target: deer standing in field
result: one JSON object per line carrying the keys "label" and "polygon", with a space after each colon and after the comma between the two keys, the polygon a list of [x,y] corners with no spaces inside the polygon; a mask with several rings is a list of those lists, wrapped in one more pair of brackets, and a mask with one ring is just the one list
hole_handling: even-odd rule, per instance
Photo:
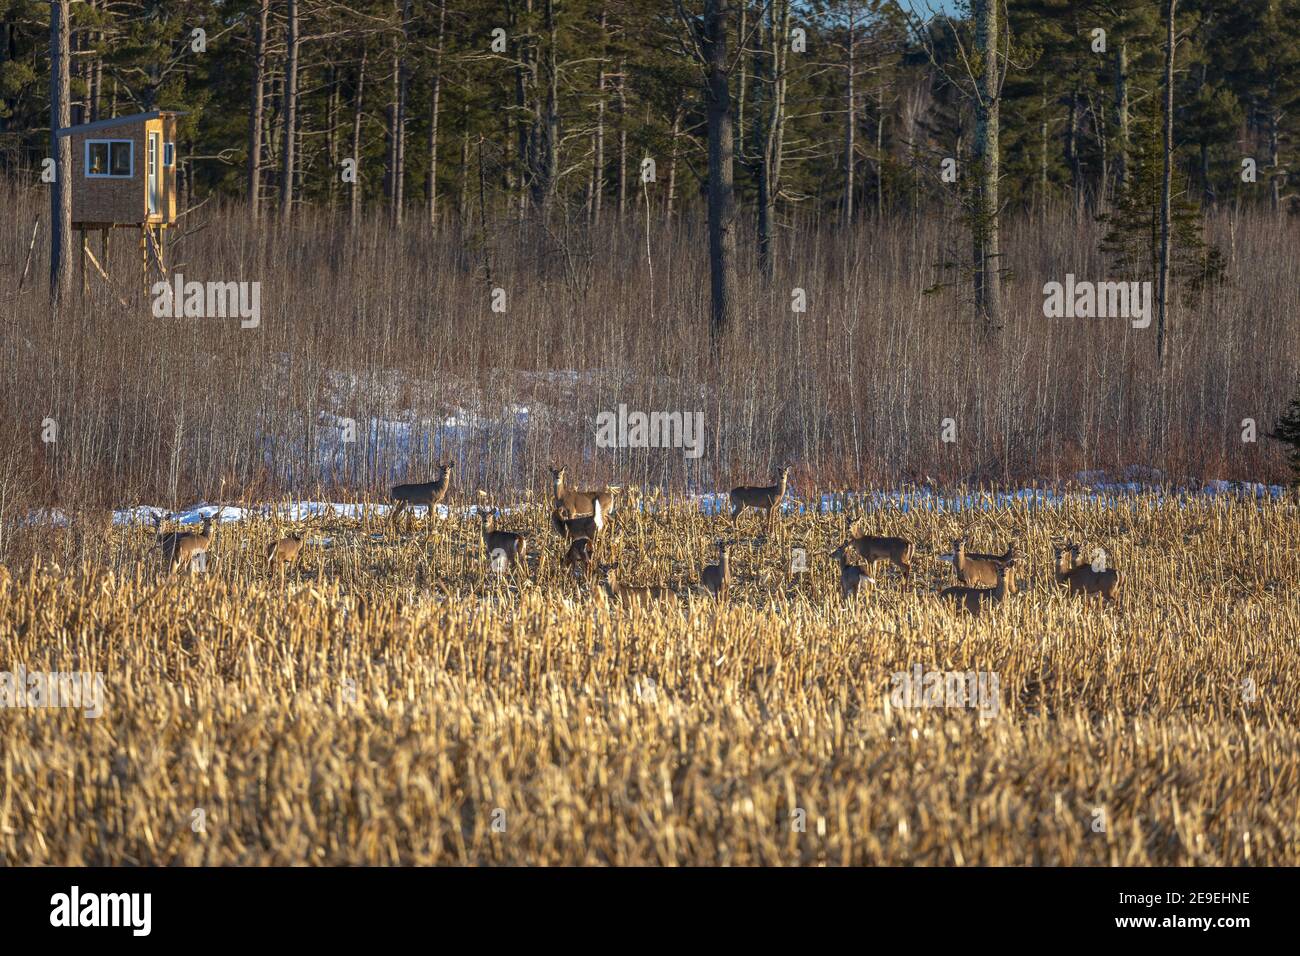
{"label": "deer standing in field", "polygon": [[635,606],[648,607],[658,602],[675,600],[676,596],[673,590],[666,586],[655,585],[649,586],[632,586],[620,583],[618,579],[618,564],[611,564],[600,567],[605,576],[606,588],[611,599],[625,607]]}
{"label": "deer standing in field", "polygon": [[435,480],[423,483],[409,483],[392,486],[389,497],[398,504],[390,513],[389,520],[394,526],[402,512],[413,506],[422,505],[428,507],[428,516],[432,519],[434,507],[445,499],[450,485],[452,471],[455,467],[455,461],[439,464],[440,474]]}
{"label": "deer standing in field", "polygon": [[[279,569],[282,574],[297,561],[307,540],[307,533],[305,529],[290,534],[284,535],[268,544],[265,551],[269,570]],[[305,523],[312,521],[317,515],[306,519]]]}
{"label": "deer standing in field", "polygon": [[485,510],[480,510],[481,533],[486,555],[490,561],[497,552],[501,552],[512,566],[520,565],[525,558],[528,546],[528,533],[497,530],[495,526],[496,514],[489,515]]}
{"label": "deer standing in field", "polygon": [[900,537],[894,537],[867,535],[855,535],[852,522],[846,514],[845,523],[848,539],[842,547],[855,549],[860,556],[869,566],[880,560],[887,560],[902,571],[905,584],[910,583],[911,571],[911,561],[914,554],[914,544],[908,540]]}
{"label": "deer standing in field", "polygon": [[[174,573],[181,568],[192,570],[194,559],[199,555],[207,553],[213,541],[213,520],[221,515],[225,506],[219,504],[215,513],[203,516],[201,532],[173,532],[165,534],[161,532],[161,516],[157,514],[151,515],[155,528],[155,539],[170,573]],[[217,495],[219,501],[225,482],[223,478]]]}
{"label": "deer standing in field", "polygon": [[573,541],[562,560],[563,565],[569,568],[575,576],[589,576],[595,568],[594,548],[590,539],[585,537],[579,537]]}
{"label": "deer standing in field", "polygon": [[[953,566],[958,581],[969,587],[991,588],[997,585],[999,570],[1003,567],[1016,562],[1018,558],[1018,551],[1014,543],[1010,544],[1006,552],[1002,555],[967,552],[965,545],[966,537],[953,540]],[[1014,582],[1011,593],[1015,593]]]}
{"label": "deer standing in field", "polygon": [[1061,586],[1066,587],[1071,595],[1082,595],[1086,597],[1097,595],[1112,603],[1116,600],[1116,595],[1119,585],[1118,572],[1114,569],[1095,570],[1090,564],[1082,563],[1080,557],[1080,545],[1067,542],[1063,545],[1054,546],[1056,580]]}
{"label": "deer standing in field", "polygon": [[604,507],[598,496],[593,501],[593,514],[574,516],[567,506],[561,506],[551,513],[552,526],[556,533],[566,540],[576,539],[584,537],[594,540],[605,525]]}
{"label": "deer standing in field", "polygon": [[850,563],[848,556],[849,549],[856,546],[854,539],[850,537],[848,541],[844,542],[840,547],[827,554],[836,560],[840,568],[840,586],[842,598],[846,600],[857,595],[863,584],[874,581],[864,568]]}
{"label": "deer standing in field", "polygon": [[278,567],[282,572],[297,560],[306,539],[304,534],[299,533],[285,536],[268,544],[266,550],[266,555],[269,571]]}
{"label": "deer standing in field", "polygon": [[553,482],[554,510],[566,509],[571,517],[595,513],[595,503],[599,502],[604,514],[609,515],[613,513],[615,488],[607,485],[599,490],[581,491],[568,489],[565,483],[566,467],[557,468],[552,465],[551,470]]}
{"label": "deer standing in field", "polygon": [[731,582],[730,567],[729,562],[728,543],[720,539],[716,541],[719,557],[718,564],[705,566],[701,571],[700,584],[715,598],[725,598]]}
{"label": "deer standing in field", "polygon": [[157,515],[153,515],[156,531],[156,540],[170,574],[182,569],[192,570],[191,563],[197,555],[206,553],[212,542],[212,528],[213,518],[210,514],[203,517],[202,530],[198,532],[173,532],[165,534],[161,533],[161,518]]}
{"label": "deer standing in field", "polygon": [[787,465],[779,470],[777,483],[770,486],[739,486],[730,490],[729,499],[732,510],[731,516],[733,528],[736,526],[739,515],[747,508],[767,512],[769,532],[773,526],[778,509],[787,489],[788,479],[791,468]]}
{"label": "deer standing in field", "polygon": [[996,585],[991,588],[985,588],[962,586],[951,586],[942,590],[938,595],[941,599],[954,601],[958,607],[975,616],[979,615],[982,609],[1000,604],[1009,593],[1014,593],[1014,577],[1015,561],[1008,561],[998,567],[996,574]]}

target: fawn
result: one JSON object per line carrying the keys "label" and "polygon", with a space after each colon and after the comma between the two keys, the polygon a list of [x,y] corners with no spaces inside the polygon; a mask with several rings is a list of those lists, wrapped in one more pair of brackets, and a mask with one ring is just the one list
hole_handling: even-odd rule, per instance
{"label": "fawn", "polygon": [[[1067,588],[1070,594],[1088,596],[1097,595],[1112,603],[1116,600],[1116,595],[1119,585],[1118,572],[1114,569],[1094,570],[1091,565],[1080,562],[1080,545],[1066,541],[1064,545],[1054,546],[1055,564],[1055,577],[1058,583]],[[1069,558],[1068,563],[1064,558],[1068,554]]]}
{"label": "fawn", "polygon": [[306,537],[300,533],[281,538],[268,544],[266,554],[269,569],[278,566],[283,570],[298,558]]}
{"label": "fawn", "polygon": [[425,505],[428,509],[429,517],[432,517],[434,507],[445,499],[450,484],[451,474],[455,466],[455,461],[439,464],[440,473],[437,479],[431,482],[402,484],[391,487],[390,498],[398,503],[389,516],[389,522],[394,525],[403,511],[415,505]]}
{"label": "fawn", "polygon": [[610,598],[625,607],[635,606],[648,607],[657,602],[675,600],[676,596],[671,588],[664,586],[631,586],[620,583],[617,578],[618,563],[601,566],[605,576],[605,582]]}
{"label": "fawn", "polygon": [[729,497],[732,512],[731,516],[733,529],[736,525],[738,517],[746,508],[753,508],[760,511],[766,511],[768,516],[768,529],[772,528],[779,505],[785,495],[791,468],[787,464],[778,471],[779,478],[776,484],[769,486],[739,486],[731,490]]}
{"label": "fawn", "polygon": [[842,598],[846,600],[857,595],[863,584],[874,580],[865,569],[849,562],[848,557],[848,550],[856,546],[854,539],[850,538],[838,548],[828,553],[830,557],[836,559],[840,567],[840,585]]}
{"label": "fawn", "polygon": [[595,560],[594,551],[591,539],[584,537],[574,539],[562,560],[563,565],[569,568],[575,575],[590,575],[595,567]]}
{"label": "fawn", "polygon": [[481,535],[487,557],[491,560],[497,552],[503,553],[511,566],[521,564],[526,556],[528,545],[528,533],[497,530],[495,526],[496,513],[489,515],[487,511],[481,509],[478,513],[481,524]]}
{"label": "fawn", "polygon": [[553,511],[551,516],[552,526],[556,533],[566,540],[584,537],[594,540],[605,524],[604,507],[598,496],[593,501],[593,513],[589,515],[580,515],[574,516],[567,506],[561,506]]}
{"label": "fawn", "polygon": [[729,545],[719,538],[716,543],[719,555],[718,564],[705,566],[701,571],[700,580],[703,587],[715,598],[725,598],[726,594],[731,582],[728,551]]}
{"label": "fawn", "polygon": [[902,571],[905,583],[909,583],[911,575],[911,562],[914,552],[914,545],[905,538],[867,535],[858,536],[854,534],[852,522],[846,514],[845,520],[846,532],[849,539],[842,547],[855,549],[868,566],[880,560],[887,560]]}
{"label": "fawn", "polygon": [[1009,593],[1014,593],[1014,577],[1015,561],[1008,561],[998,567],[996,574],[996,585],[991,588],[984,588],[961,586],[951,586],[938,593],[941,599],[954,601],[958,607],[977,617],[983,608],[1000,604]]}
{"label": "fawn", "polygon": [[607,485],[600,490],[583,491],[571,490],[566,488],[564,479],[568,468],[551,466],[554,495],[554,510],[567,509],[570,516],[588,515],[594,513],[596,501],[600,504],[605,515],[613,514],[613,498],[615,489]]}

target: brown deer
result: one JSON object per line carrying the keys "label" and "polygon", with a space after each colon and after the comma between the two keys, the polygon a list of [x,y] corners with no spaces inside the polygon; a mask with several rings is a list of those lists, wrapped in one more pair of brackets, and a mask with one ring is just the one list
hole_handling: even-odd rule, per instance
{"label": "brown deer", "polygon": [[605,515],[613,514],[615,489],[607,485],[600,490],[580,491],[568,489],[565,484],[566,467],[557,468],[552,465],[551,470],[553,482],[554,510],[567,509],[570,516],[576,516],[594,514],[595,504],[598,500]]}
{"label": "brown deer", "polygon": [[213,516],[205,515],[202,522],[202,530],[198,532],[173,532],[165,534],[161,533],[161,518],[157,515],[153,515],[156,531],[156,540],[170,574],[182,569],[192,570],[192,563],[195,557],[208,551],[213,539],[212,529]]}
{"label": "brown deer", "polygon": [[849,539],[842,547],[855,549],[860,557],[869,565],[881,560],[887,560],[902,571],[905,583],[909,583],[911,575],[911,563],[914,552],[914,544],[905,538],[868,535],[855,535],[852,523],[846,514],[845,520],[846,530]]}
{"label": "brown deer", "polygon": [[729,497],[732,512],[731,516],[733,529],[736,525],[738,516],[747,508],[768,512],[768,530],[772,528],[780,504],[786,493],[790,468],[787,464],[779,470],[777,483],[770,486],[739,486],[731,490]]}
{"label": "brown deer", "polygon": [[715,598],[725,598],[731,582],[730,568],[729,563],[728,543],[720,539],[716,541],[719,557],[718,564],[705,566],[701,571],[700,584]]}
{"label": "brown deer", "polygon": [[648,586],[629,586],[618,581],[618,563],[601,566],[604,575],[606,587],[611,599],[625,607],[637,606],[648,607],[658,602],[676,600],[676,594],[670,587],[656,585]]}
{"label": "brown deer", "polygon": [[856,546],[854,540],[851,538],[834,551],[828,552],[829,556],[837,560],[840,568],[840,584],[842,599],[847,600],[859,593],[863,584],[874,580],[865,569],[851,563],[848,558],[848,550]]}
{"label": "brown deer", "polygon": [[301,532],[281,538],[268,544],[266,550],[268,569],[273,569],[278,566],[282,571],[295,562],[299,555],[306,538]]}
{"label": "brown deer", "polygon": [[585,537],[579,537],[573,541],[562,560],[563,565],[567,567],[577,576],[588,576],[595,570],[595,561],[594,550],[591,540]]}
{"label": "brown deer", "polygon": [[495,512],[489,516],[486,510],[480,509],[478,514],[481,524],[481,533],[486,555],[490,561],[498,551],[503,553],[512,566],[520,565],[526,556],[528,545],[528,533],[497,530],[495,526],[497,516]]}
{"label": "brown deer", "polygon": [[434,507],[446,498],[455,461],[439,464],[440,473],[437,479],[429,482],[401,484],[391,487],[390,498],[397,502],[397,506],[389,513],[389,523],[395,525],[401,513],[412,506],[423,505],[428,508],[428,516],[432,519]]}
{"label": "brown deer", "polygon": [[[214,539],[213,528],[214,517],[218,519],[224,510],[224,505],[219,503],[213,515],[204,515],[202,522],[202,529],[198,532],[174,532],[163,534],[161,530],[161,516],[155,513],[152,517],[155,527],[155,539],[170,573],[174,573],[183,567],[192,571],[195,557],[207,553]],[[222,479],[217,497],[219,502],[226,481]]]}
{"label": "brown deer", "polygon": [[[1080,559],[1080,545],[1066,541],[1064,545],[1054,546],[1055,564],[1055,577],[1059,585],[1067,588],[1071,595],[1082,595],[1086,597],[1097,595],[1114,604],[1119,585],[1118,572],[1114,569],[1094,570],[1090,564],[1082,563]],[[1064,559],[1068,553],[1069,561]]]}
{"label": "brown deer", "polygon": [[961,586],[951,586],[938,593],[941,599],[954,601],[958,607],[975,616],[979,615],[982,609],[1001,603],[1009,593],[1014,593],[1015,561],[1010,561],[999,566],[996,573],[996,585],[991,588],[984,588]]}
{"label": "brown deer", "polygon": [[585,537],[594,540],[605,525],[604,507],[599,497],[593,500],[593,514],[574,516],[567,506],[561,506],[552,512],[551,519],[553,528],[559,536],[566,540]]}
{"label": "brown deer", "polygon": [[[953,540],[953,566],[958,581],[967,586],[989,588],[997,585],[999,569],[1018,560],[1018,551],[1014,542],[1009,546],[1005,554],[999,555],[966,552],[965,537]],[[1014,582],[1011,593],[1015,593]]]}

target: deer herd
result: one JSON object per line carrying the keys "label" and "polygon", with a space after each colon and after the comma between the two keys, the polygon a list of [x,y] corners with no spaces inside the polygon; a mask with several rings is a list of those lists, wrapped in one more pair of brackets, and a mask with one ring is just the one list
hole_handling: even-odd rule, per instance
{"label": "deer herd", "polygon": [[[614,512],[615,486],[581,492],[567,486],[565,467],[552,467],[551,527],[561,541],[563,566],[582,579],[601,574],[609,597],[620,605],[647,607],[659,602],[675,603],[682,584],[635,586],[623,582],[618,562],[598,563],[596,544]],[[1017,570],[1024,558],[1014,541],[1000,554],[970,552],[965,535],[952,541],[951,561],[958,583],[933,593],[940,599],[974,616],[1016,594]],[[911,584],[915,544],[902,537],[857,534],[851,517],[845,515],[845,541],[825,554],[839,565],[841,598],[854,599],[872,579],[869,567],[884,560],[899,570],[905,586]],[[1119,586],[1118,571],[1083,561],[1081,545],[1068,541],[1052,545],[1054,581],[1072,596],[1097,597],[1114,604]],[[484,553],[499,571],[524,567],[530,550],[530,533],[498,529],[499,509],[477,508]],[[169,572],[192,568],[213,542],[213,516],[204,516],[200,532],[162,532],[160,516],[154,515],[155,543]],[[788,488],[790,466],[780,468],[772,485],[735,487],[729,495],[733,536],[740,516],[747,508],[766,514],[767,531],[773,530]],[[387,519],[394,528],[403,512],[413,521],[412,506],[423,505],[431,512],[447,498],[455,462],[440,464],[438,477],[431,482],[396,485],[389,491],[395,504]],[[701,569],[697,585],[715,599],[726,599],[733,582],[730,560],[731,541],[716,539],[717,561]],[[267,568],[282,572],[300,557],[306,538],[300,533],[280,537],[266,547]]]}

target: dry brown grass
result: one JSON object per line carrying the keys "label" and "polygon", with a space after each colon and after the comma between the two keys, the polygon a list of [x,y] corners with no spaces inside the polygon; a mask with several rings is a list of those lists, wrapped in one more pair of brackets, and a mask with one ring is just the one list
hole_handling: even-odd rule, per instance
{"label": "dry brown grass", "polygon": [[[1029,558],[1024,592],[975,622],[925,595],[953,575],[938,556],[970,515],[887,511],[868,519],[869,529],[917,539],[917,593],[903,591],[895,572],[878,567],[875,586],[851,609],[839,601],[837,568],[819,552],[838,542],[839,517],[785,517],[773,538],[735,549],[733,598],[723,606],[683,593],[680,611],[613,612],[563,572],[540,506],[503,523],[536,531],[548,556],[526,581],[487,572],[474,521],[447,520],[396,543],[355,522],[330,522],[282,585],[263,571],[262,548],[280,530],[260,519],[220,529],[210,573],[160,590],[147,529],[113,530],[79,567],[0,568],[0,667],[104,672],[107,708],[97,721],[72,710],[0,710],[0,862],[13,863],[1225,864],[1297,864],[1300,853],[1300,530],[1294,503],[1163,503],[1144,496],[1118,508],[1073,500],[1058,510],[997,509],[973,520],[972,545],[990,549],[1017,535]],[[603,557],[616,553],[631,584],[694,578],[722,522],[680,505],[655,518],[625,511],[600,546]],[[997,672],[1001,687],[1000,713],[887,707],[892,673],[920,664],[927,669]],[[1050,581],[1050,540],[1068,536],[1105,549],[1124,577],[1120,608],[1102,609],[1067,599]],[[795,589],[784,571],[793,545],[810,547],[811,576]],[[191,828],[196,807],[207,815],[204,833]]]}
{"label": "dry brown grass", "polygon": [[[586,281],[575,289],[555,240],[508,219],[489,226],[497,237],[488,249],[451,229],[435,234],[417,223],[393,233],[375,216],[354,233],[323,210],[303,210],[288,230],[253,225],[244,207],[208,205],[184,222],[188,237],[169,239],[173,265],[188,279],[262,282],[262,324],[243,331],[233,319],[155,319],[144,298],[125,309],[99,278],[55,320],[41,280],[16,286],[34,220],[48,213],[47,192],[0,184],[0,343],[0,518],[50,504],[68,509],[147,499],[171,505],[213,494],[219,475],[263,498],[333,485],[351,496],[377,493],[393,482],[429,480],[440,457],[458,461],[457,479],[512,497],[525,486],[541,492],[547,464],[566,462],[577,485],[607,482],[710,489],[769,483],[773,466],[791,460],[798,494],[813,478],[838,487],[891,486],[908,479],[1011,483],[1139,464],[1160,469],[1176,484],[1187,477],[1281,481],[1287,473],[1280,442],[1242,442],[1243,418],[1268,432],[1295,392],[1300,366],[1300,286],[1293,279],[1300,218],[1223,211],[1208,226],[1228,261],[1231,283],[1172,309],[1167,369],[1156,375],[1153,333],[1120,320],[1054,320],[1043,317],[1043,284],[1066,276],[1124,279],[1097,250],[1104,228],[1061,209],[1041,221],[1009,217],[1005,225],[1006,329],[986,339],[974,323],[968,286],[925,293],[937,281],[957,278],[941,264],[968,258],[963,226],[939,214],[864,222],[850,234],[798,224],[781,237],[773,282],[763,285],[744,240],[736,325],[715,368],[707,344],[707,258],[703,223],[694,218],[651,228],[652,276],[642,222],[571,236]],[[652,449],[595,447],[595,417],[622,404],[633,410],[703,412],[706,443],[697,460]],[[120,235],[109,267],[126,295],[135,291],[139,253]],[[357,421],[356,443],[338,450],[323,412]],[[468,431],[440,427],[464,409],[487,419]],[[411,446],[371,420],[412,425]],[[506,313],[491,312],[490,293],[497,286],[509,294]],[[808,292],[808,312],[791,312],[793,288]],[[513,427],[515,403],[532,410],[527,429]],[[46,417],[59,424],[58,443],[41,442]],[[946,417],[956,419],[958,442],[939,440]],[[46,262],[43,226],[34,261]]]}

